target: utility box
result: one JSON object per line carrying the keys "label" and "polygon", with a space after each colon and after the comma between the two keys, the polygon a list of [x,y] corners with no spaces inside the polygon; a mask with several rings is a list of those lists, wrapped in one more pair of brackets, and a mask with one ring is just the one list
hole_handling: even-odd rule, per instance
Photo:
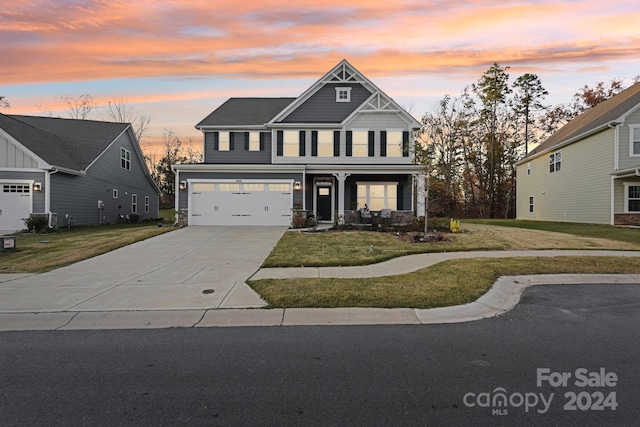
{"label": "utility box", "polygon": [[0,236],[0,250],[15,249],[16,247],[15,240],[15,236]]}

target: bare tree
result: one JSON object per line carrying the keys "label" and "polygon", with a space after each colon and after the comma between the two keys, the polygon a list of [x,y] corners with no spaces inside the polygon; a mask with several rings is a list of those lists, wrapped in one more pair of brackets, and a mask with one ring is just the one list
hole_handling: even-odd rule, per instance
{"label": "bare tree", "polygon": [[66,104],[64,110],[70,118],[75,119],[86,120],[90,114],[97,106],[96,102],[91,95],[86,93],[78,96],[64,95],[59,98]]}
{"label": "bare tree", "polygon": [[148,128],[151,120],[149,116],[139,114],[138,112],[128,105],[128,103],[121,98],[113,101],[109,101],[106,107],[106,114],[112,121],[123,123],[131,123],[137,138],[139,142]]}
{"label": "bare tree", "polygon": [[0,108],[9,108],[10,106],[9,102],[8,101],[5,96],[0,96]]}

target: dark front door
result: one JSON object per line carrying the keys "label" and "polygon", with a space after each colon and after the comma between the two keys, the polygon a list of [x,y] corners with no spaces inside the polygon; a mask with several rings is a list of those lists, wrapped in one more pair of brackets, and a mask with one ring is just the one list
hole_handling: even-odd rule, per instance
{"label": "dark front door", "polygon": [[316,195],[317,207],[316,205],[317,219],[319,221],[331,221],[331,192],[332,194],[331,187],[328,186],[316,187]]}

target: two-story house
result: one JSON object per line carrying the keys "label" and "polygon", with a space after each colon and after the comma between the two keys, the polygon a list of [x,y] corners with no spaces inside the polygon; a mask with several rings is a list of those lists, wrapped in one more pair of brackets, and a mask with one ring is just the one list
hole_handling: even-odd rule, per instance
{"label": "two-story house", "polygon": [[0,230],[11,231],[25,229],[24,219],[33,214],[45,215],[52,227],[114,223],[121,221],[139,221],[146,218],[158,218],[158,201],[159,191],[148,172],[141,149],[130,124],[97,121],[0,114]]}
{"label": "two-story house", "polygon": [[344,59],[297,98],[230,98],[195,126],[204,133],[204,162],[200,164],[173,165],[176,176],[176,208],[189,225],[290,225],[293,211],[299,210],[315,216],[319,221],[334,222],[347,211],[367,208],[374,212],[385,210],[402,213],[413,212],[424,215],[424,197],[415,193],[424,191],[424,180],[420,178],[420,167],[413,165],[413,132],[421,126],[415,119]]}
{"label": "two-story house", "polygon": [[594,223],[618,225],[640,225],[640,82],[585,112],[565,125],[517,164],[517,219],[585,223]]}

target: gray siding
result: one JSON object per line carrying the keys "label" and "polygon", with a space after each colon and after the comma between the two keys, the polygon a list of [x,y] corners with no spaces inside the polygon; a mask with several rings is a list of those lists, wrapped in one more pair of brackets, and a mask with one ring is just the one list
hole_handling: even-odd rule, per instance
{"label": "gray siding", "polygon": [[10,141],[5,136],[0,134],[0,168],[37,168],[38,166],[37,159],[32,157],[19,147]]}
{"label": "gray siding", "polygon": [[45,196],[46,192],[45,183],[45,172],[26,172],[4,171],[0,171],[0,180],[5,180],[9,181],[14,180],[32,180],[35,182],[40,182],[42,185],[42,190],[37,192],[32,191],[32,213],[45,213]]}
{"label": "gray siding", "polygon": [[[296,173],[253,173],[231,172],[180,172],[180,181],[195,180],[212,180],[235,179],[249,180],[262,179],[266,180],[271,179],[302,181],[303,177],[302,174]],[[179,209],[188,209],[188,189],[183,190],[179,190]],[[302,204],[302,191],[294,191],[293,198],[294,205],[298,203]]]}
{"label": "gray siding", "polygon": [[271,163],[271,132],[264,132],[264,146],[262,151],[249,151],[245,149],[245,132],[239,131],[233,131],[233,150],[227,151],[219,151],[215,150],[214,143],[216,132],[204,132],[204,163],[213,164],[267,164]]}
{"label": "gray siding", "polygon": [[630,130],[629,125],[640,125],[640,108],[628,116],[625,124],[619,126],[619,170],[626,170],[640,167],[640,156],[630,156],[631,143],[630,138]]}
{"label": "gray siding", "polygon": [[[114,223],[119,221],[119,215],[132,215],[132,195],[137,194],[137,214],[142,219],[159,217],[158,194],[145,173],[146,166],[138,156],[130,137],[126,132],[116,141],[87,169],[85,176],[76,176],[59,173],[51,175],[51,211],[58,215],[58,226],[66,226],[65,214],[71,215],[74,225],[83,225],[103,223]],[[120,158],[120,148],[125,148],[131,152],[131,169],[127,170],[121,167]],[[145,196],[150,197],[149,213],[145,213]],[[100,199],[104,204],[104,210],[100,212],[97,204]],[[117,189],[118,197],[113,198],[113,189]]]}
{"label": "gray siding", "polygon": [[[285,123],[340,123],[346,118],[367,99],[371,96],[371,92],[360,84],[354,84],[343,83],[339,84],[326,84],[306,101],[281,121]],[[350,102],[336,102],[336,87],[351,87],[351,98]]]}

